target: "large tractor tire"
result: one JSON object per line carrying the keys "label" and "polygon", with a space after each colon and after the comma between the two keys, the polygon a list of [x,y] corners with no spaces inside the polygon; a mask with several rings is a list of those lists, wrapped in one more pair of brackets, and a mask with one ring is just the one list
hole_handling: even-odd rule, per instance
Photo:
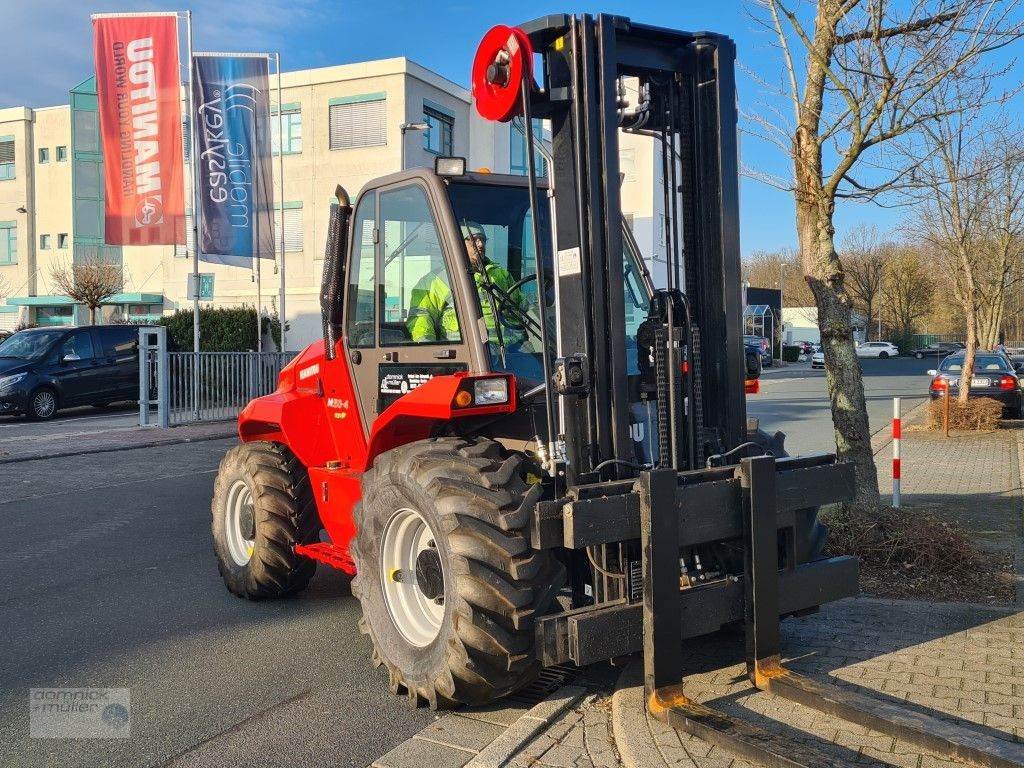
{"label": "large tractor tire", "polygon": [[405,695],[414,706],[424,702],[436,709],[460,704],[483,705],[506,695],[533,680],[539,668],[534,651],[534,618],[544,613],[566,580],[563,566],[551,553],[532,551],[527,530],[531,509],[541,495],[541,486],[524,482],[522,456],[508,455],[491,439],[445,438],[418,441],[382,454],[362,479],[363,494],[354,514],[357,532],[352,549],[358,572],[351,586],[362,607],[361,630],[371,636],[374,664],[387,666],[392,692]]}
{"label": "large tractor tire", "polygon": [[[795,553],[798,564],[822,559],[825,557],[824,550],[827,537],[827,526],[818,519],[818,507],[811,507],[796,511],[795,542]],[[789,455],[785,448],[785,434],[778,430],[773,436],[756,426],[754,420],[749,420],[748,425],[748,439],[769,451],[778,459]]]}
{"label": "large tractor tire", "polygon": [[269,442],[253,442],[237,446],[228,451],[221,463],[215,483],[212,505],[212,529],[214,548],[220,573],[228,589],[237,596],[255,600],[289,596],[305,588],[315,572],[316,562],[293,552],[294,545],[313,543],[319,539],[320,525],[306,469],[285,445]]}

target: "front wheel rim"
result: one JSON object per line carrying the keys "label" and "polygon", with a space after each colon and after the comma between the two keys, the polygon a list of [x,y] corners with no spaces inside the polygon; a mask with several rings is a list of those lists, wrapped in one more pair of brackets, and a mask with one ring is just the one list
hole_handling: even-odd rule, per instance
{"label": "front wheel rim", "polygon": [[236,480],[229,490],[225,508],[225,532],[230,557],[237,566],[244,566],[248,564],[253,554],[255,541],[253,497],[248,485],[242,480]]}
{"label": "front wheel rim", "polygon": [[50,392],[45,390],[36,394],[33,399],[33,408],[35,415],[41,418],[47,418],[53,414],[55,410],[56,402],[54,395]]}
{"label": "front wheel rim", "polygon": [[415,510],[404,508],[396,511],[387,524],[381,542],[380,573],[383,595],[394,625],[405,639],[414,647],[425,647],[435,640],[440,632],[445,613],[444,598],[445,573],[434,535],[425,519]]}

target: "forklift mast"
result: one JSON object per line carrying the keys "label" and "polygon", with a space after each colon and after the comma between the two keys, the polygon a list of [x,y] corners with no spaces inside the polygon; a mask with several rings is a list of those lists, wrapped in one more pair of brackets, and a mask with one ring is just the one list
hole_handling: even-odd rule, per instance
{"label": "forklift mast", "polygon": [[[715,453],[730,450],[744,441],[746,434],[738,230],[737,149],[733,42],[720,34],[682,32],[638,24],[618,15],[551,15],[520,26],[543,61],[541,89],[533,91],[528,105],[533,117],[551,121],[558,357],[554,378],[565,365],[582,366],[590,385],[560,398],[559,413],[570,482],[635,475],[634,447],[629,434],[630,405],[635,399],[628,379],[624,311],[619,151],[619,130],[644,134],[654,140],[663,217],[657,222],[665,252],[665,297],[655,305],[666,308],[677,334],[667,342],[669,360],[657,395],[663,441],[660,466],[694,470],[707,444]],[[633,106],[624,101],[627,81],[637,96]],[[683,386],[681,371],[687,367],[692,378]],[[670,316],[681,305],[687,318]],[[603,465],[613,470],[602,476],[594,470]]]}

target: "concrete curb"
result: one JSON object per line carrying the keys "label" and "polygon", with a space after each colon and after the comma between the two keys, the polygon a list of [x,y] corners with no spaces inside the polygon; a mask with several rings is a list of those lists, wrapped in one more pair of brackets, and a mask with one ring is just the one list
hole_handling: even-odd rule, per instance
{"label": "concrete curb", "polygon": [[0,457],[0,465],[78,456],[92,454],[106,453],[180,444],[226,439],[237,436],[237,431],[233,428],[222,433],[193,436],[171,437],[167,439],[154,440],[126,445],[86,447],[25,456],[7,457]]}
{"label": "concrete curb", "polygon": [[669,765],[654,739],[648,723],[642,685],[643,679],[641,663],[634,659],[625,668],[618,679],[612,699],[612,733],[618,753],[625,768],[656,768]]}
{"label": "concrete curb", "polygon": [[574,686],[565,686],[531,709],[475,757],[467,763],[466,768],[501,768],[509,764],[516,755],[562,714],[579,702],[587,693],[585,688]]}
{"label": "concrete curb", "polygon": [[464,709],[440,718],[374,761],[370,768],[420,768],[425,764],[437,768],[501,768],[512,765],[525,749],[546,732],[571,709],[577,706],[588,693],[585,687],[563,686],[530,709],[525,709],[525,705],[499,703],[490,707]]}
{"label": "concrete curb", "polygon": [[1024,430],[1017,430],[1016,441],[1018,464],[1018,493],[1021,504],[1021,516],[1018,522],[1017,540],[1015,550],[1016,594],[1016,604],[1018,608],[1024,607]]}

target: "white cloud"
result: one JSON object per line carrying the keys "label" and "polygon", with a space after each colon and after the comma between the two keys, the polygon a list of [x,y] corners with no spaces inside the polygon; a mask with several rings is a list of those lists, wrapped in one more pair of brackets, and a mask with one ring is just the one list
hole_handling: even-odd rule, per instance
{"label": "white cloud", "polygon": [[[93,74],[90,12],[176,10],[173,0],[165,4],[135,0],[125,0],[115,7],[89,7],[76,0],[3,0],[5,42],[0,57],[0,107],[23,105],[35,107],[67,103],[69,89]],[[302,31],[328,22],[327,14],[312,0],[201,0],[178,7],[192,9],[194,43],[197,50],[277,51],[300,35]],[[282,51],[286,66],[289,57]]]}

